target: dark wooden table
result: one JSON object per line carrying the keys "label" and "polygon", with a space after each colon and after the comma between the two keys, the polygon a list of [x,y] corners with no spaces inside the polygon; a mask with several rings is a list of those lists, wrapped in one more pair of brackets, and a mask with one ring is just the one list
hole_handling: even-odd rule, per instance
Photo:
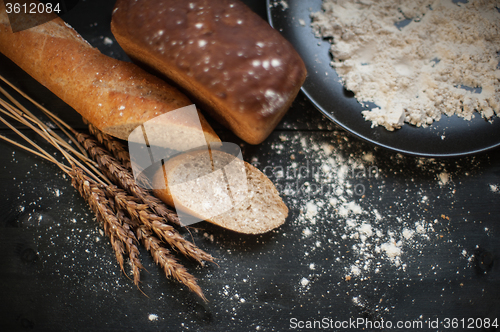
{"label": "dark wooden table", "polygon": [[[498,149],[477,156],[449,159],[427,159],[402,155],[374,147],[340,131],[317,111],[300,93],[286,117],[266,141],[259,146],[248,146],[212,121],[223,140],[241,143],[245,159],[263,170],[277,185],[291,211],[286,224],[274,231],[260,236],[242,236],[202,222],[192,234],[194,242],[217,258],[217,263],[199,267],[186,260],[180,260],[197,278],[209,301],[205,304],[184,287],[166,278],[145,250],[140,251],[146,271],[142,273],[141,293],[119,269],[111,247],[84,201],[56,166],[0,140],[0,331],[34,330],[39,331],[274,331],[295,330],[319,320],[325,330],[359,330],[367,324],[392,324],[393,330],[444,330],[449,322],[451,330],[464,330],[472,319],[486,331],[499,330],[486,322],[500,324],[500,227],[500,153]],[[104,43],[106,37],[114,39],[108,28],[113,1],[82,1],[64,17],[84,38],[110,56],[127,59],[117,44]],[[0,55],[0,73],[77,128],[85,129],[77,114],[4,57]],[[265,1],[248,1],[252,9],[266,18]],[[16,139],[12,131],[1,126],[0,134]],[[397,322],[413,324],[413,328],[396,328]],[[48,147],[25,128],[20,127],[24,133]],[[360,325],[345,325],[359,319]]]}

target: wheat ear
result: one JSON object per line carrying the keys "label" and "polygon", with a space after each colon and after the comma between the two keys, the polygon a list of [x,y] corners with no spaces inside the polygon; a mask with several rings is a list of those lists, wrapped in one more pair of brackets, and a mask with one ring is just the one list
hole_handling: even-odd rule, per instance
{"label": "wheat ear", "polygon": [[162,246],[160,242],[151,232],[146,226],[139,226],[136,231],[139,239],[151,254],[156,263],[162,267],[167,277],[171,276],[186,286],[192,291],[202,298],[205,301],[207,301],[201,289],[197,283],[196,278],[189,273],[175,258],[168,249]]}
{"label": "wheat ear", "polygon": [[122,270],[125,274],[123,259],[122,255],[127,252],[132,269],[134,278],[134,282],[137,286],[140,281],[140,271],[143,267],[139,258],[139,251],[136,245],[137,239],[131,230],[129,225],[122,222],[117,217],[113,211],[113,207],[107,198],[104,191],[105,186],[100,186],[88,177],[84,175],[82,170],[73,166],[72,173],[72,185],[80,192],[81,196],[85,198],[91,208],[103,224],[104,231],[109,236],[118,261]]}
{"label": "wheat ear", "polygon": [[[159,214],[174,221],[177,216],[152,195],[149,204],[141,203],[147,195],[140,199],[128,195],[124,190],[112,185],[106,186],[103,180],[110,184],[109,179],[95,168],[93,162],[87,158],[86,149],[79,145],[64,128],[72,132],[76,137],[78,133],[56,116],[0,76],[4,81],[42,110],[72,140],[81,152],[77,152],[59,136],[27,110],[4,90],[0,88],[0,92],[8,97],[20,110],[0,99],[0,103],[7,111],[0,110],[3,113],[28,126],[60,151],[72,167],[61,163],[11,125],[0,116],[0,120],[8,126],[39,151],[33,150],[0,134],[0,138],[47,160],[54,163],[64,172],[70,176],[73,185],[87,202],[102,225],[109,238],[120,268],[126,275],[124,267],[124,255],[128,254],[129,262],[131,266],[135,285],[140,283],[140,270],[143,269],[136,244],[138,238],[150,252],[156,263],[164,269],[166,275],[175,278],[206,301],[204,296],[194,277],[174,258],[170,251],[162,246],[161,241],[155,234],[161,238],[169,238],[168,242],[176,249],[199,262],[204,260],[213,261],[213,257],[199,249],[181,236],[172,226],[165,225],[162,218],[151,211],[151,206],[155,206]],[[89,128],[98,139],[121,161],[130,167],[130,156],[120,142],[94,128]],[[70,152],[86,163],[90,170],[73,157]],[[107,175],[114,174],[112,170],[106,170]],[[120,164],[115,159],[117,168]]]}
{"label": "wheat ear", "polygon": [[107,186],[106,190],[108,191],[108,197],[112,197],[118,208],[126,210],[131,219],[138,224],[143,225],[149,230],[156,234],[159,238],[163,240],[173,248],[177,250],[187,257],[195,260],[199,263],[206,261],[214,262],[214,259],[211,255],[200,249],[180,235],[175,228],[170,225],[164,223],[162,218],[151,211],[147,205],[142,203],[135,197],[128,195],[125,191],[115,187],[115,188]]}
{"label": "wheat ear", "polygon": [[104,146],[107,150],[113,154],[114,158],[121,162],[122,166],[131,172],[132,168],[129,152],[125,148],[122,143],[115,139],[111,136],[103,132],[89,122],[84,119],[88,126],[90,132],[97,140],[100,144]]}
{"label": "wheat ear", "polygon": [[177,225],[180,225],[179,219],[176,213],[166,207],[162,201],[148,193],[146,190],[138,186],[132,174],[119,163],[115,158],[111,156],[109,152],[98,146],[97,141],[93,139],[88,135],[81,133],[76,133],[75,135],[77,139],[89,153],[93,159],[97,162],[101,170],[112,180],[120,186],[149,206],[153,211],[167,220]]}
{"label": "wheat ear", "polygon": [[116,214],[121,217],[123,221],[129,223],[133,228],[139,240],[150,253],[157,265],[158,265],[164,270],[166,277],[171,277],[188,287],[188,288],[199,296],[205,301],[207,301],[201,289],[197,283],[197,279],[187,271],[183,265],[179,263],[170,251],[162,245],[162,243],[146,226],[142,225],[136,220],[130,219],[123,209]]}

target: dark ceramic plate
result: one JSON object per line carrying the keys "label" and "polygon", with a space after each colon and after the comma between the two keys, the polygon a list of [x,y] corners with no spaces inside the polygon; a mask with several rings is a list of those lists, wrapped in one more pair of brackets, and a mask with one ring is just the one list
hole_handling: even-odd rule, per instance
{"label": "dark ceramic plate", "polygon": [[[461,156],[479,153],[500,146],[500,119],[494,117],[492,122],[485,121],[478,113],[470,122],[456,116],[449,117],[443,116],[441,120],[426,128],[418,127],[406,124],[400,129],[391,132],[382,127],[371,128],[371,122],[364,119],[361,112],[369,107],[363,107],[352,94],[344,89],[335,71],[330,65],[331,58],[328,41],[315,38],[310,25],[310,12],[321,10],[321,0],[287,0],[288,5],[285,9],[280,1],[267,0],[269,22],[276,29],[288,40],[292,43],[306,64],[308,75],[302,90],[320,112],[349,132],[376,145],[407,154],[430,157],[444,157]],[[301,25],[299,20],[304,20],[305,26]]]}

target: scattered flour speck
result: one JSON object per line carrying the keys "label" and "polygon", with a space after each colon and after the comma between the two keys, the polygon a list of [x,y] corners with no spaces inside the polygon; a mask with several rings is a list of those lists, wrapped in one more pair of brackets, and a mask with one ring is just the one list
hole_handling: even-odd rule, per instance
{"label": "scattered flour speck", "polygon": [[443,172],[438,175],[440,184],[445,185],[447,184],[450,179],[450,177],[449,173],[445,172]]}
{"label": "scattered flour speck", "polygon": [[[375,274],[385,273],[389,269],[405,271],[423,246],[431,243],[431,239],[435,238],[434,226],[438,220],[427,208],[434,200],[436,189],[446,192],[451,192],[454,185],[450,180],[454,173],[446,171],[440,163],[432,160],[415,160],[415,168],[419,173],[427,172],[429,176],[436,176],[438,181],[431,183],[428,189],[419,189],[417,195],[421,196],[416,202],[409,202],[407,189],[412,188],[412,179],[408,179],[409,188],[395,192],[393,188],[386,188],[384,170],[377,167],[375,153],[363,151],[357,154],[344,153],[345,145],[351,144],[341,135],[334,132],[328,140],[336,142],[336,146],[315,141],[299,133],[292,136],[287,140],[284,149],[302,151],[308,160],[299,160],[295,157],[290,159],[290,165],[283,165],[284,176],[273,178],[290,204],[297,207],[299,214],[292,222],[301,230],[304,249],[301,258],[311,274],[309,278],[299,279],[300,292],[306,292],[314,277],[328,272],[328,267],[318,268],[318,264],[309,261],[316,258],[316,252],[332,251],[333,257],[327,261],[332,263],[335,268],[345,271],[345,280],[368,280]],[[380,197],[391,194],[391,206],[382,203]],[[360,193],[360,189],[371,189],[370,193]],[[294,174],[296,170],[302,170],[302,175]],[[401,159],[404,157],[394,156],[395,161]],[[394,167],[401,168],[403,164]],[[426,171],[428,165],[432,166]]]}
{"label": "scattered flour speck", "polygon": [[108,37],[105,37],[103,41],[104,45],[111,45],[113,44],[113,40]]}

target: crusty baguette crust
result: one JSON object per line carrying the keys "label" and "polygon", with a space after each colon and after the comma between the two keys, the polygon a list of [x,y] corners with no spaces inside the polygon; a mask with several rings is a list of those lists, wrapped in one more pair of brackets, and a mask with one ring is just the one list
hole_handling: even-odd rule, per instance
{"label": "crusty baguette crust", "polygon": [[[192,104],[190,100],[179,91],[133,64],[117,60],[104,55],[90,45],[62,20],[58,18],[30,29],[14,33],[11,30],[3,1],[0,0],[0,51],[35,79],[72,107],[85,118],[101,130],[121,139],[127,139],[130,132],[139,125],[161,114]],[[221,141],[200,113],[199,115],[207,142]],[[169,126],[180,126],[197,131],[196,122],[189,119],[183,119],[177,123],[164,123],[167,131]]]}
{"label": "crusty baguette crust", "polygon": [[160,72],[179,85],[216,119],[227,126],[242,139],[252,144],[257,144],[263,141],[276,126],[290,106],[306,77],[306,70],[303,61],[288,41],[240,1],[228,0],[192,0],[188,1],[168,0],[146,0],[138,2],[133,0],[117,0],[110,27],[116,39],[129,56]]}

